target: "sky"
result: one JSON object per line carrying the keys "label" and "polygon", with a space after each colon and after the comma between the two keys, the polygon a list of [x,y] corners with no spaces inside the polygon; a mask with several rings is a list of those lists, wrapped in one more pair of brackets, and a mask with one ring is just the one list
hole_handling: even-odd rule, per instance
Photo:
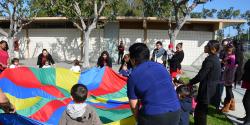
{"label": "sky", "polygon": [[[245,12],[246,10],[250,10],[250,0],[212,0],[212,1],[207,3],[203,5],[199,5],[199,6],[195,8],[193,12],[201,12],[201,11],[203,8],[204,5],[204,8],[213,9],[213,8],[218,10],[223,9],[227,9],[231,7],[234,7],[234,9],[240,9],[241,12]],[[227,28],[226,27],[225,32],[226,37],[229,33],[231,37],[232,36],[236,35],[236,31],[232,28]],[[244,27],[247,28],[247,26]]]}

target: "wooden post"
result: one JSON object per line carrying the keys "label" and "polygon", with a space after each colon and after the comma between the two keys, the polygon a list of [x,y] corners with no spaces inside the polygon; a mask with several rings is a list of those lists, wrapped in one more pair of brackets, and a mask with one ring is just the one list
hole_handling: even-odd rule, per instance
{"label": "wooden post", "polygon": [[146,19],[143,20],[143,24],[144,36],[144,42],[146,45],[147,41],[147,23]]}

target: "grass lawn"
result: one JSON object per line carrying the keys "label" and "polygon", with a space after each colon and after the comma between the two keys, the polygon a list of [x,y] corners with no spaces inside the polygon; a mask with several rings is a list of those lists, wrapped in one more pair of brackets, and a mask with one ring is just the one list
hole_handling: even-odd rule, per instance
{"label": "grass lawn", "polygon": [[[208,110],[209,112],[208,111],[207,121],[207,125],[233,125],[231,121],[222,113],[217,111],[216,110],[214,107],[210,106]],[[193,116],[190,116],[190,125],[194,125],[194,121]]]}

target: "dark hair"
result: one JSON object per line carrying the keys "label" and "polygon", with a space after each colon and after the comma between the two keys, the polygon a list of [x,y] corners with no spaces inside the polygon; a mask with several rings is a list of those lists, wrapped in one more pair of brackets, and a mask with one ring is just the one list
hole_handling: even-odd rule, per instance
{"label": "dark hair", "polygon": [[3,41],[0,41],[0,45],[1,44],[5,43],[6,44],[6,48],[2,49],[5,51],[8,51],[9,47],[8,48],[8,44],[5,40],[1,40]]}
{"label": "dark hair", "polygon": [[80,66],[80,64],[79,60],[75,59],[74,61],[74,65],[76,65]]}
{"label": "dark hair", "polygon": [[228,38],[224,39],[223,39],[221,43],[222,47],[223,45],[223,44],[226,40],[229,44],[232,40]]}
{"label": "dark hair", "polygon": [[131,47],[130,45],[129,51],[130,55],[130,59],[134,59],[136,64],[136,65],[140,64],[145,61],[148,61],[150,56],[150,52],[146,44],[142,43],[137,43],[133,44]]}
{"label": "dark hair", "polygon": [[18,58],[14,58],[11,60],[11,64],[14,64],[15,62],[19,62],[19,59]]}
{"label": "dark hair", "polygon": [[98,59],[97,65],[103,67],[104,65],[103,63],[104,61],[103,55],[105,55],[103,54],[107,55],[106,61],[107,63],[110,62],[110,57],[108,52],[107,51],[103,51],[101,54],[101,55]]}
{"label": "dark hair", "polygon": [[158,44],[162,46],[162,42],[161,41],[157,41],[156,44]]}
{"label": "dark hair", "polygon": [[181,43],[178,43],[177,46],[179,46],[181,49],[183,45],[182,41]]}
{"label": "dark hair", "polygon": [[82,103],[83,102],[87,99],[88,91],[87,87],[85,85],[81,84],[75,84],[71,89],[71,95],[74,101],[78,103]]}
{"label": "dark hair", "polygon": [[[209,53],[213,54],[217,54],[220,50],[220,45],[219,41],[215,40],[209,40],[208,44],[206,46],[208,47]],[[216,53],[211,53],[211,50],[214,48],[216,51]]]}
{"label": "dark hair", "polygon": [[190,96],[191,92],[190,93],[190,88],[188,86],[184,85],[181,85],[177,87],[176,90],[177,94],[179,94],[185,97],[188,96]]}
{"label": "dark hair", "polygon": [[43,49],[42,52],[46,51],[47,52],[48,52],[47,49]]}

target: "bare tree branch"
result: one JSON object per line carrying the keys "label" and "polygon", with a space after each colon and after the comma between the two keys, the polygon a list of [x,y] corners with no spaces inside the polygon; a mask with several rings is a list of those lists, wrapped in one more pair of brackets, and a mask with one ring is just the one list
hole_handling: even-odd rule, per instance
{"label": "bare tree branch", "polygon": [[94,10],[95,14],[94,16],[95,16],[92,23],[89,27],[88,29],[91,30],[96,28],[96,25],[98,21],[98,19],[106,4],[105,1],[101,1],[101,7],[100,7],[98,11],[97,9],[97,1],[95,0],[94,6]]}
{"label": "bare tree branch", "polygon": [[80,26],[79,24],[74,21],[72,21],[75,26],[80,30],[83,31],[83,30]]}
{"label": "bare tree branch", "polygon": [[[86,25],[84,21],[84,18],[82,17],[81,10],[79,6],[79,3],[75,1],[74,2],[74,9],[76,10],[77,14],[79,17],[81,22],[82,28],[80,29],[85,30],[86,30]],[[78,26],[79,26],[79,25],[78,24]]]}

